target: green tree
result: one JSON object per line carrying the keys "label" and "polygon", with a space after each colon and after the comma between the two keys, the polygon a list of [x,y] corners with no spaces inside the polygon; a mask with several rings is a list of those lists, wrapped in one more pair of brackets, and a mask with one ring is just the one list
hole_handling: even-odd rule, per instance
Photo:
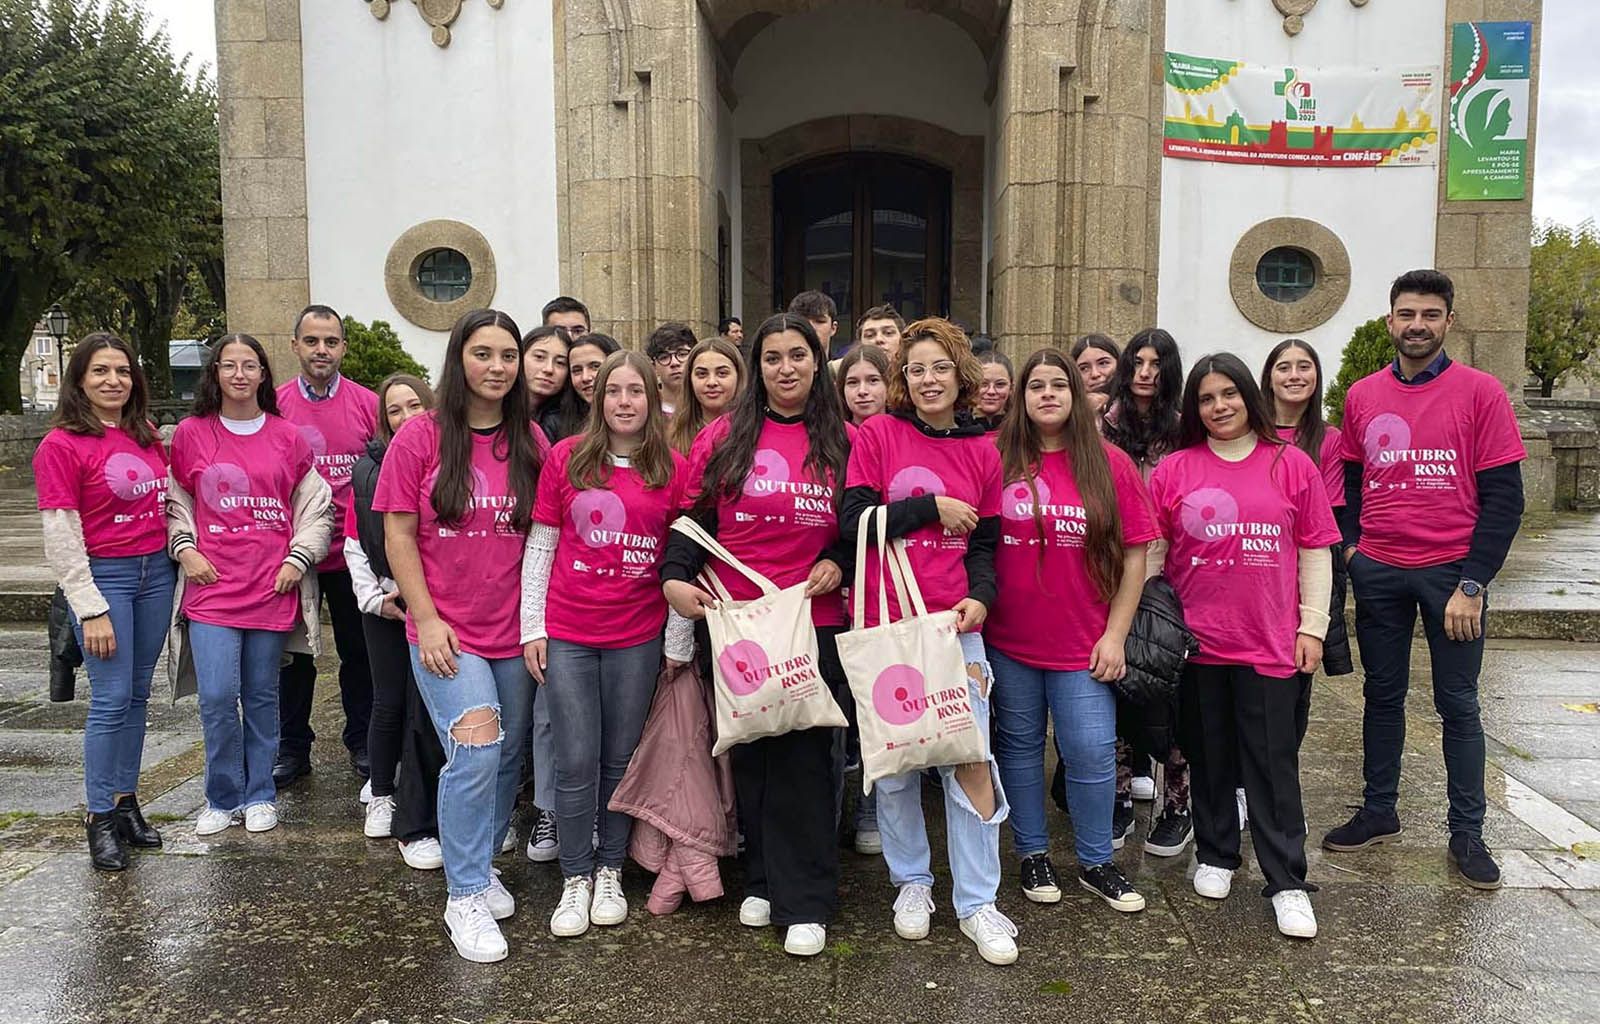
{"label": "green tree", "polygon": [[386,321],[376,320],[369,325],[348,316],[343,321],[348,348],[341,366],[341,373],[369,388],[375,388],[388,375],[399,372],[409,373],[427,381],[429,376],[422,366],[405,351],[397,334]]}
{"label": "green tree", "polygon": [[1527,346],[1527,370],[1540,381],[1541,395],[1549,397],[1559,380],[1570,371],[1586,373],[1589,358],[1600,348],[1600,233],[1591,219],[1573,228],[1553,222],[1536,226],[1532,251]]}
{"label": "green tree", "polygon": [[[196,180],[216,181],[215,102],[209,85],[191,82],[185,62],[175,62],[164,32],[147,38],[147,15],[127,0],[0,0],[0,182],[0,367],[17,367],[36,322],[52,300],[65,296],[84,277],[97,274],[104,282],[140,282],[151,286],[179,252],[190,251],[189,235],[211,210],[195,198],[206,190]],[[20,408],[18,374],[0,371],[0,412]],[[165,338],[160,346],[143,345],[141,359],[167,379]],[[158,312],[171,301],[152,294],[136,302]],[[129,308],[127,331],[134,335],[140,314]],[[153,322],[141,329],[161,333]]]}
{"label": "green tree", "polygon": [[1324,398],[1328,421],[1336,425],[1341,424],[1348,390],[1357,381],[1376,372],[1394,360],[1395,356],[1392,340],[1385,319],[1380,316],[1361,325],[1355,331],[1350,342],[1345,349],[1340,367],[1333,381],[1326,386]]}

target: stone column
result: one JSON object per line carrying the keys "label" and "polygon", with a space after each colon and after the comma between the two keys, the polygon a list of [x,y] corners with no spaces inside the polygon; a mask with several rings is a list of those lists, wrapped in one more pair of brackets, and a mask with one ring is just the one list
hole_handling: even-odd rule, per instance
{"label": "stone column", "polygon": [[288,346],[295,316],[309,301],[300,0],[215,0],[224,253],[229,331],[253,334],[267,348],[275,376],[283,380],[299,370]]}

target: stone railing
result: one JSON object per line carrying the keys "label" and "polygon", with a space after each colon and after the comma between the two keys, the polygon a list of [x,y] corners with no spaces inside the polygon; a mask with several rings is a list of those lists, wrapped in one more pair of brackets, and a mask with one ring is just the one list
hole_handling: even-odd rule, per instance
{"label": "stone railing", "polygon": [[49,429],[50,413],[33,412],[18,414],[0,415],[0,464],[11,466],[29,465],[38,445]]}
{"label": "stone railing", "polygon": [[1555,466],[1554,509],[1600,509],[1600,399],[1566,399],[1533,397],[1525,399],[1529,411],[1525,419],[1526,424],[1538,426],[1549,442]]}

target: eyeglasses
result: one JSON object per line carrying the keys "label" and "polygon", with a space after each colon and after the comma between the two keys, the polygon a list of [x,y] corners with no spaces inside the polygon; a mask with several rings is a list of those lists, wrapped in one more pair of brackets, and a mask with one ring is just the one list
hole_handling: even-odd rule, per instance
{"label": "eyeglasses", "polygon": [[691,351],[687,346],[666,351],[655,357],[655,362],[662,365],[685,362]]}
{"label": "eyeglasses", "polygon": [[930,365],[912,364],[905,367],[904,374],[909,381],[919,381],[930,375],[936,378],[944,378],[953,376],[957,368],[956,363],[948,360],[941,360]]}
{"label": "eyeglasses", "polygon": [[230,361],[218,363],[219,370],[221,374],[229,376],[242,372],[246,375],[255,375],[261,371],[261,365],[256,362],[250,362],[238,363]]}

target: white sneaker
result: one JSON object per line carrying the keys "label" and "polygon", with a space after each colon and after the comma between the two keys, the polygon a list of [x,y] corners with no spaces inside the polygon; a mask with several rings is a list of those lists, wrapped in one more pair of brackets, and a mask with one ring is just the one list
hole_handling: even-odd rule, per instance
{"label": "white sneaker", "polygon": [[559,858],[559,836],[556,818],[552,812],[540,810],[537,816],[534,827],[526,848],[526,855],[529,860],[538,863],[552,862]]}
{"label": "white sneaker", "polygon": [[370,804],[373,798],[372,788],[370,778],[364,782],[364,783],[358,795],[359,802],[364,805]]}
{"label": "white sneaker", "polygon": [[770,925],[770,914],[771,910],[770,901],[761,897],[749,896],[742,901],[739,912],[739,921],[743,926],[755,928],[766,927]]}
{"label": "white sneaker", "polygon": [[1284,936],[1306,939],[1315,938],[1318,928],[1308,893],[1301,890],[1284,890],[1273,895],[1271,899],[1274,909],[1279,930]]}
{"label": "white sneaker", "polygon": [[236,813],[217,809],[208,806],[198,814],[196,821],[196,836],[208,836],[222,832],[240,820]]}
{"label": "white sneaker", "polygon": [[1243,788],[1236,788],[1236,802],[1237,806],[1240,830],[1243,831],[1248,828],[1248,808],[1246,795]]}
{"label": "white sneaker", "polygon": [[1219,900],[1227,898],[1231,891],[1232,870],[1215,866],[1202,864],[1198,866],[1193,881],[1194,891],[1199,895],[1210,899]]}
{"label": "white sneaker", "polygon": [[253,833],[267,832],[273,829],[279,824],[278,814],[275,804],[271,802],[264,802],[251,805],[245,808],[244,815],[244,822],[246,830]]}
{"label": "white sneaker", "polygon": [[408,843],[404,842],[397,843],[403,860],[407,866],[417,870],[436,870],[441,868],[443,863],[441,846],[438,839],[433,837],[424,837]]}
{"label": "white sneaker", "polygon": [[1018,956],[1018,950],[1014,940],[1018,928],[993,904],[986,904],[973,914],[960,920],[961,931],[975,943],[982,958],[991,964],[1006,965],[1015,962]]}
{"label": "white sneaker", "polygon": [[878,829],[869,829],[865,830],[858,830],[855,835],[854,848],[858,854],[870,856],[881,855],[883,849],[881,833]]}
{"label": "white sneaker", "polygon": [[389,838],[392,833],[392,823],[395,810],[395,804],[393,796],[380,796],[372,799],[367,805],[363,834],[369,838]]}
{"label": "white sneaker", "polygon": [[575,937],[583,934],[589,929],[592,886],[589,877],[575,876],[565,879],[561,898],[550,920],[549,929],[555,937]]}
{"label": "white sneaker", "polygon": [[620,868],[601,868],[596,871],[589,917],[593,924],[601,926],[613,926],[625,921],[628,914],[628,905],[624,896]]}
{"label": "white sneaker", "polygon": [[470,962],[489,963],[504,959],[508,953],[507,944],[490,910],[484,892],[472,896],[449,899],[444,917],[446,928],[459,955]]}
{"label": "white sneaker", "polygon": [[929,886],[918,883],[909,883],[900,887],[899,893],[893,905],[895,931],[901,938],[914,941],[926,938],[929,932],[934,904]]}
{"label": "white sneaker", "polygon": [[492,869],[489,887],[484,894],[488,908],[496,921],[507,919],[514,915],[516,908],[515,899],[501,882],[499,869]]}
{"label": "white sneaker", "polygon": [[797,956],[813,956],[822,952],[826,944],[826,930],[824,925],[812,923],[803,923],[789,926],[787,930],[784,945],[785,952]]}
{"label": "white sneaker", "polygon": [[1138,801],[1150,801],[1154,799],[1155,793],[1155,780],[1149,776],[1134,776],[1131,781],[1131,798]]}
{"label": "white sneaker", "polygon": [[514,827],[508,827],[506,834],[500,845],[497,855],[505,854],[514,851],[518,842]]}

